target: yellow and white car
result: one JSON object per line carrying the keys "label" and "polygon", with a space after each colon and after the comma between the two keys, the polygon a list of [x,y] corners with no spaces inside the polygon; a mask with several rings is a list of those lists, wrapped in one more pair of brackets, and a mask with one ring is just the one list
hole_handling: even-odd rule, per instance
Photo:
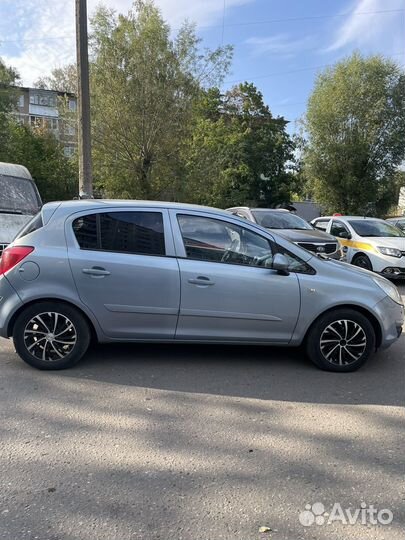
{"label": "yellow and white car", "polygon": [[311,223],[316,228],[323,230],[336,237],[343,248],[345,255],[344,260],[349,263],[381,274],[390,278],[405,278],[405,233],[384,220],[375,218],[354,216],[327,216],[314,219]]}

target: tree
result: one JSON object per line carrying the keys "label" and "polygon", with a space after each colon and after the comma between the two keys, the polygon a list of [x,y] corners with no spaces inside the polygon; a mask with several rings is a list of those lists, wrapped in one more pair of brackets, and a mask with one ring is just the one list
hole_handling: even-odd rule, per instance
{"label": "tree", "polygon": [[61,200],[70,199],[77,195],[78,183],[77,164],[63,155],[63,148],[52,134],[41,128],[32,129],[18,124],[10,119],[8,126],[6,144],[0,148],[0,161],[16,163],[26,166],[31,173],[36,183],[42,198],[46,202],[54,200]]}
{"label": "tree", "polygon": [[10,114],[15,106],[18,93],[15,87],[19,80],[18,73],[12,68],[5,65],[0,58],[0,161],[15,163],[25,165],[33,175],[44,202],[59,199],[68,199],[76,195],[78,182],[77,173],[77,165],[63,155],[63,148],[52,134],[48,133],[45,129],[34,129],[18,124]]}
{"label": "tree", "polygon": [[174,39],[170,36],[170,29],[151,0],[136,0],[133,9],[126,15],[117,15],[112,11],[100,7],[92,20],[91,45],[91,77],[93,144],[95,177],[108,194],[113,197],[178,199],[184,188],[184,169],[180,157],[191,133],[194,105],[204,85],[220,82],[227,71],[232,53],[230,47],[222,47],[214,51],[199,52],[199,40],[192,25],[184,24]]}
{"label": "tree", "polygon": [[309,102],[306,117],[306,127],[308,143],[305,153],[305,171],[317,200],[330,212],[337,211],[347,214],[369,213],[384,214],[393,203],[397,192],[395,174],[405,155],[405,76],[396,64],[379,56],[364,57],[357,53],[319,75]]}
{"label": "tree", "polygon": [[34,83],[34,87],[43,89],[54,90],[59,92],[76,93],[77,91],[77,69],[76,64],[69,64],[61,68],[56,68],[52,70],[50,76],[41,77],[36,81]]}
{"label": "tree", "polygon": [[295,177],[290,169],[290,164],[293,158],[294,145],[286,130],[287,121],[282,117],[274,118],[260,93],[253,84],[245,83],[236,86],[222,95],[218,89],[209,89],[203,96],[197,109],[198,118],[191,141],[187,164],[190,189],[189,194],[195,202],[223,206],[246,204],[266,206],[272,206],[289,201],[294,188]]}
{"label": "tree", "polygon": [[19,79],[18,73],[11,67],[5,65],[0,57],[0,152],[1,154],[1,149],[5,147],[7,141],[7,137],[9,118],[9,114],[16,103],[17,95],[15,91],[14,85],[16,85]]}
{"label": "tree", "polygon": [[12,109],[15,104],[16,95],[14,87],[17,83],[19,79],[19,75],[12,67],[6,66],[0,57],[0,117],[4,117]]}

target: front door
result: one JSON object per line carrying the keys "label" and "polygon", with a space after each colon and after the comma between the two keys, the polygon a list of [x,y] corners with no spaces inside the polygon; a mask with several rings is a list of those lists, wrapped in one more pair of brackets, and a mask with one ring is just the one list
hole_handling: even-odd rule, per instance
{"label": "front door", "polygon": [[168,250],[172,249],[172,238],[167,210],[156,209],[116,210],[93,211],[70,218],[66,224],[66,231],[69,259],[74,278],[81,301],[91,309],[105,334],[112,338],[135,339],[161,339],[174,338],[179,309],[180,293],[180,281],[178,264],[175,258],[167,256]]}
{"label": "front door", "polygon": [[271,269],[274,246],[268,237],[263,236],[251,229],[237,224],[237,222],[201,214],[171,211],[171,219],[175,237],[181,277],[181,301],[179,319],[176,334],[176,339],[189,340],[251,341],[289,343],[298,318],[300,306],[300,291],[296,274],[282,275]]}

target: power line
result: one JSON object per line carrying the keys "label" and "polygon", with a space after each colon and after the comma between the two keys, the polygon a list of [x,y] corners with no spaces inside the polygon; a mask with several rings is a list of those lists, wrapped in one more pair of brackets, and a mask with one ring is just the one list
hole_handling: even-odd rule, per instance
{"label": "power line", "polygon": [[70,35],[61,36],[49,37],[29,38],[25,38],[10,40],[4,40],[0,39],[0,46],[4,43],[9,43],[30,42],[34,42],[49,41],[58,40],[69,39],[73,39],[75,35],[74,34],[70,34]]}
{"label": "power line", "polygon": [[[405,9],[379,10],[363,12],[348,12],[340,14],[328,15],[309,16],[286,18],[273,19],[258,21],[253,21],[229,23],[225,23],[225,16],[226,0],[224,0],[224,12],[221,24],[215,25],[198,25],[196,29],[222,28],[224,33],[225,28],[230,27],[235,27],[259,25],[276,23],[300,21],[311,20],[318,20],[332,18],[339,18],[353,16],[361,16],[379,14],[404,13]],[[70,39],[74,37],[74,33],[62,36],[29,38],[0,40],[0,44],[5,43],[31,42]]]}
{"label": "power line", "polygon": [[225,22],[226,4],[226,0],[223,0],[223,8],[222,25],[221,43],[221,45],[222,47],[224,42],[225,26]]}
{"label": "power line", "polygon": [[[405,9],[393,9],[391,10],[381,10],[362,12],[348,12],[339,14],[329,15],[307,16],[287,18],[272,19],[259,21],[251,21],[243,22],[227,23],[223,26],[230,27],[257,25],[270,24],[274,23],[289,22],[309,20],[315,20],[333,18],[342,18],[352,16],[358,16],[378,14],[401,13],[405,12]],[[217,28],[223,25],[201,25],[196,28],[202,29]]]}
{"label": "power line", "polygon": [[[246,81],[251,81],[286,75],[296,73],[314,70],[323,69],[334,66],[336,63],[329,63],[329,64],[307,67],[300,68],[292,70],[270,73],[270,74],[254,76],[249,76],[242,79],[224,81],[224,85],[230,84],[234,84]],[[390,57],[401,56],[405,54],[403,50],[402,52],[389,55]]]}

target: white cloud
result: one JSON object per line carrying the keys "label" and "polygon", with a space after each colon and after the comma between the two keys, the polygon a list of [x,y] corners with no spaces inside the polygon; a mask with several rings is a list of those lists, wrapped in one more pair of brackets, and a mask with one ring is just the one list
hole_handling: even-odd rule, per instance
{"label": "white cloud", "polygon": [[[339,28],[332,43],[325,52],[336,51],[349,46],[355,47],[379,45],[391,45],[400,38],[393,37],[392,26],[402,14],[393,10],[399,10],[404,8],[402,0],[393,0],[389,4],[384,0],[361,0],[356,2],[351,11],[351,15],[346,18]],[[387,13],[380,13],[383,11],[387,11]]]}
{"label": "white cloud", "polygon": [[308,45],[312,40],[310,37],[297,40],[293,40],[288,34],[278,34],[273,36],[263,37],[252,37],[246,40],[246,43],[252,47],[253,54],[256,56],[265,55],[276,55],[279,57],[288,58],[294,56],[297,52],[301,51],[308,46]]}
{"label": "white cloud", "polygon": [[[0,43],[0,56],[10,65],[14,66],[19,71],[24,85],[31,85],[38,77],[48,74],[55,67],[59,67],[75,60],[75,23],[74,0],[24,0],[22,5],[14,0],[0,0],[0,35],[4,37],[5,43]],[[174,28],[187,18],[199,25],[221,24],[223,15],[223,2],[219,0],[156,0],[156,5],[161,8],[163,16]],[[132,0],[104,0],[103,4],[120,12],[127,12],[132,4]],[[226,13],[232,8],[256,1],[256,0],[226,0]],[[88,10],[90,17],[100,0],[88,0]],[[66,39],[51,39],[66,35]],[[38,40],[46,36],[47,40]],[[9,42],[16,39],[15,43]]]}

